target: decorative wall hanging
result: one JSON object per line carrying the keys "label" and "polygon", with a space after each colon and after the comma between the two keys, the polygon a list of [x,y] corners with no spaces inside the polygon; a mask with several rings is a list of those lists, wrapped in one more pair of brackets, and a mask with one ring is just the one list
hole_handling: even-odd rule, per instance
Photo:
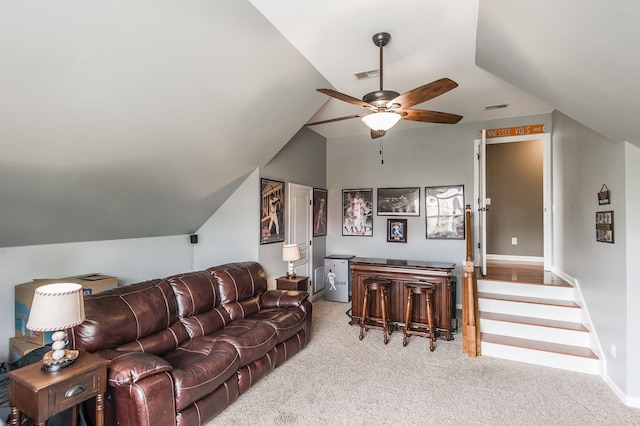
{"label": "decorative wall hanging", "polygon": [[465,239],[464,213],[464,185],[455,185],[453,186],[445,186],[425,187],[426,221],[426,239]]}
{"label": "decorative wall hanging", "polygon": [[604,183],[598,195],[598,201],[599,205],[605,205],[610,204],[610,192],[607,187]]}
{"label": "decorative wall hanging", "polygon": [[343,189],[342,194],[343,223],[342,226],[342,235],[349,236],[373,236],[373,219],[372,215],[373,209],[373,190],[369,188],[367,189]]}
{"label": "decorative wall hanging", "polygon": [[284,241],[285,237],[284,223],[285,191],[283,182],[261,178],[260,227],[260,244],[266,244]]}
{"label": "decorative wall hanging", "polygon": [[324,236],[327,234],[327,204],[328,194],[327,190],[313,188],[313,237]]}
{"label": "decorative wall hanging", "polygon": [[383,216],[420,216],[420,187],[407,187],[405,188],[377,188],[377,214]]}
{"label": "decorative wall hanging", "polygon": [[614,243],[614,220],[613,211],[602,211],[600,212],[596,212],[596,241],[610,243]]}
{"label": "decorative wall hanging", "polygon": [[407,219],[387,219],[387,242],[394,242],[407,243]]}

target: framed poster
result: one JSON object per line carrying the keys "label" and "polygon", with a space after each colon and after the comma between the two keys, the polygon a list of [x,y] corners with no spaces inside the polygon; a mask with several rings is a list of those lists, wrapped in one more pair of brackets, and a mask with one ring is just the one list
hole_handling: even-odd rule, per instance
{"label": "framed poster", "polygon": [[373,209],[372,202],[373,198],[373,190],[370,188],[366,189],[342,189],[342,208],[343,214],[342,235],[349,236],[373,236],[373,219],[372,215]]}
{"label": "framed poster", "polygon": [[383,216],[420,216],[420,187],[408,187],[406,188],[377,188],[377,214]]}
{"label": "framed poster", "polygon": [[284,224],[284,209],[285,195],[284,182],[261,178],[261,185],[260,218],[260,244],[266,244],[284,241],[285,237]]}
{"label": "framed poster", "polygon": [[407,219],[397,219],[387,219],[387,242],[394,242],[407,243]]}
{"label": "framed poster", "polygon": [[614,231],[613,226],[614,224],[613,211],[601,211],[596,213],[596,241],[610,243],[614,243]]}
{"label": "framed poster", "polygon": [[327,190],[313,188],[313,237],[324,236],[327,234],[327,199],[328,194]]}
{"label": "framed poster", "polygon": [[452,186],[443,186],[425,187],[426,221],[426,239],[456,239],[460,240],[465,238],[464,185],[454,185]]}

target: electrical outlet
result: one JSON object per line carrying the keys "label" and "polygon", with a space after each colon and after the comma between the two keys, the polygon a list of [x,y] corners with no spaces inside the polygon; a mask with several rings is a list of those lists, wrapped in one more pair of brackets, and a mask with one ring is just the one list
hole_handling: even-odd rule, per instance
{"label": "electrical outlet", "polygon": [[512,237],[511,242],[512,245],[517,245],[518,243],[517,237]]}
{"label": "electrical outlet", "polygon": [[614,358],[616,358],[616,345],[612,343],[610,348],[611,356]]}

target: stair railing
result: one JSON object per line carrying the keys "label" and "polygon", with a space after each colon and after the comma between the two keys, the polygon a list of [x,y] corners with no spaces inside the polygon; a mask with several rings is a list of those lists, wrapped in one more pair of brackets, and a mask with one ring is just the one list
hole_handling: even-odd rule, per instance
{"label": "stair railing", "polygon": [[462,280],[462,333],[463,337],[462,346],[463,352],[470,357],[474,357],[481,355],[480,344],[480,336],[477,294],[477,279],[474,273],[475,269],[473,260],[471,214],[471,206],[467,204],[465,207],[466,247],[466,254],[464,272]]}

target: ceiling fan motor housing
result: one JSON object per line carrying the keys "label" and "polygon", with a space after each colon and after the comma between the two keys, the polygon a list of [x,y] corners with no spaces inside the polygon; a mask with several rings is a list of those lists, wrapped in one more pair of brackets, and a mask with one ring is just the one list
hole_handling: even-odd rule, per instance
{"label": "ceiling fan motor housing", "polygon": [[387,107],[387,103],[401,95],[397,92],[389,90],[380,90],[366,94],[363,98],[363,101],[379,108]]}

